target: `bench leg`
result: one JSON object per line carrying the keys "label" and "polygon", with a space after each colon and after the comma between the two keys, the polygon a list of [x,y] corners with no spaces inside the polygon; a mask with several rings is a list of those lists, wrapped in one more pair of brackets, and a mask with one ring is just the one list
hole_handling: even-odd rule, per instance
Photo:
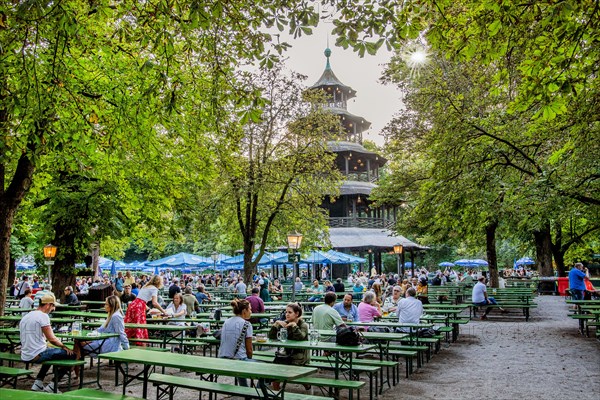
{"label": "bench leg", "polygon": [[[82,365],[80,366],[79,367],[79,389],[82,389],[83,385],[84,373],[84,366]],[[99,387],[101,388],[99,381],[99,377],[98,375],[98,380],[97,382]],[[98,365],[100,364],[98,360]]]}

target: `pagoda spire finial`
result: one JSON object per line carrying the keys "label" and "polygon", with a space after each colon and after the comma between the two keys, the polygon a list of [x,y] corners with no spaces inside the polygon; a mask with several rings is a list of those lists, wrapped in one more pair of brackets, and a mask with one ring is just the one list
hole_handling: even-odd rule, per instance
{"label": "pagoda spire finial", "polygon": [[324,52],[324,56],[325,55],[327,59],[326,66],[326,70],[331,70],[330,62],[329,57],[330,57],[332,52],[329,47],[327,47]]}

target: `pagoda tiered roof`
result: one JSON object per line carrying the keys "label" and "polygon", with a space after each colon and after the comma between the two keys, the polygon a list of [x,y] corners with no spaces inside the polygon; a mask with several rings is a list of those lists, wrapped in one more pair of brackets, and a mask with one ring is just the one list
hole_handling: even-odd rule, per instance
{"label": "pagoda tiered roof", "polygon": [[316,83],[309,88],[312,89],[324,89],[328,94],[332,94],[332,91],[344,92],[345,96],[345,100],[351,99],[356,96],[356,91],[349,86],[343,84],[336,76],[331,68],[329,58],[331,54],[331,50],[328,47],[325,51],[325,55],[327,59],[326,67],[323,73]]}

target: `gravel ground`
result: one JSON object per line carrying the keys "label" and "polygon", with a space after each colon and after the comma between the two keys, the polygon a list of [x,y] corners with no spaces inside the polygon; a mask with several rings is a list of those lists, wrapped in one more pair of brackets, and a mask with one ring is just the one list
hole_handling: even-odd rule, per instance
{"label": "gravel ground", "polygon": [[[541,296],[535,299],[539,307],[532,310],[529,323],[515,310],[505,315],[499,315],[497,310],[491,312],[487,321],[474,320],[463,326],[457,342],[445,347],[407,380],[402,375],[400,384],[391,389],[386,388],[379,400],[406,399],[512,399],[516,398],[535,399],[562,399],[567,398],[588,399],[600,399],[600,342],[594,338],[588,338],[578,334],[578,322],[568,317],[568,306],[560,296]],[[121,393],[121,387],[114,388],[114,369],[107,367],[102,367],[103,390]],[[181,390],[176,395],[177,400],[194,400],[198,398],[197,392]],[[141,396],[141,385],[128,386],[129,396]],[[18,388],[29,389],[32,384],[31,380],[20,380]],[[290,385],[290,391],[305,392],[301,385]],[[176,370],[166,371],[181,376],[194,376]],[[368,398],[368,388],[360,392],[363,399]],[[86,372],[86,377],[95,374],[95,369]],[[150,398],[155,397],[153,388],[149,393]],[[139,370],[139,366],[132,366],[133,369]],[[313,389],[316,395],[319,389]]]}

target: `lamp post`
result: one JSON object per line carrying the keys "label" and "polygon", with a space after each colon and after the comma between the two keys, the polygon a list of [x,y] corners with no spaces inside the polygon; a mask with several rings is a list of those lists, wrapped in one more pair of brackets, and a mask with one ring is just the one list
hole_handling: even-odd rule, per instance
{"label": "lamp post", "polygon": [[403,247],[401,244],[397,244],[393,246],[394,252],[397,256],[397,272],[400,282],[403,278],[404,272],[404,263],[402,263],[402,269],[401,266],[400,258],[403,253]]}
{"label": "lamp post", "polygon": [[216,274],[216,263],[218,259],[219,255],[215,250],[212,254],[211,252],[211,258],[213,261],[213,268]]}
{"label": "lamp post", "polygon": [[51,284],[51,268],[54,264],[54,259],[56,255],[57,247],[51,244],[47,244],[49,245],[44,246],[43,250],[45,259],[46,259],[45,264],[48,268],[48,283]]}
{"label": "lamp post", "polygon": [[296,301],[295,300],[295,281],[297,274],[297,265],[300,259],[300,255],[297,250],[300,248],[303,236],[301,233],[294,232],[287,235],[288,249],[288,262],[293,262],[292,285],[292,302]]}

